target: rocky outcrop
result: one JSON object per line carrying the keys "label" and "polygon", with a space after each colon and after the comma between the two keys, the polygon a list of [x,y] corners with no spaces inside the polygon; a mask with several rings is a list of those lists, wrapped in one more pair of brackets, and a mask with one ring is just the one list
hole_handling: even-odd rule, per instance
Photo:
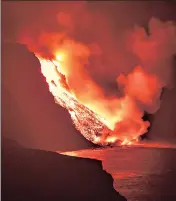
{"label": "rocky outcrop", "polygon": [[5,201],[41,201],[70,201],[74,200],[81,201],[123,201],[127,200],[113,189],[113,180],[111,176],[102,170],[102,165],[100,161],[73,157],[61,155],[53,152],[49,152],[45,151],[22,148],[15,142],[3,139],[2,144],[2,200]]}
{"label": "rocky outcrop", "polygon": [[33,53],[29,52],[25,45],[4,43],[2,45],[2,123],[3,135],[4,135],[18,141],[22,145],[32,148],[56,151],[66,151],[90,148],[96,146],[85,139],[75,128],[67,111],[55,103],[53,97],[49,91],[48,86],[43,75],[41,74],[40,63]]}

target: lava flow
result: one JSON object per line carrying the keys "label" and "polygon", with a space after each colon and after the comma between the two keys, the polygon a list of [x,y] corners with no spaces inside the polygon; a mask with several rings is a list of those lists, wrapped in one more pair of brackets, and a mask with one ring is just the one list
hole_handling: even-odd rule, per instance
{"label": "lava flow", "polygon": [[[66,33],[45,33],[40,34],[39,38],[34,41],[28,38],[23,38],[21,41],[28,46],[29,50],[35,53],[39,60],[41,65],[41,72],[45,77],[50,91],[54,97],[56,103],[67,109],[77,130],[87,139],[96,144],[103,145],[127,145],[136,144],[140,136],[147,132],[150,123],[143,120],[144,111],[153,114],[160,108],[160,97],[163,87],[167,86],[169,77],[167,73],[162,73],[162,69],[168,72],[168,68],[171,57],[175,50],[172,46],[175,37],[174,33],[175,27],[169,23],[164,24],[156,19],[152,19],[149,25],[151,31],[151,35],[147,35],[144,29],[140,28],[135,30],[131,36],[129,45],[133,54],[138,58],[139,65],[135,66],[124,74],[117,74],[116,82],[121,95],[106,96],[103,90],[92,78],[90,73],[87,69],[89,69],[91,57],[95,57],[102,60],[103,55],[99,55],[89,46],[75,41],[68,37]],[[171,37],[165,37],[165,32]],[[156,25],[157,29],[153,29]],[[172,47],[170,51],[169,47]]]}
{"label": "lava flow", "polygon": [[102,142],[101,139],[101,135],[110,132],[110,130],[105,124],[105,120],[97,114],[96,114],[78,101],[69,91],[69,88],[65,80],[65,76],[59,72],[57,67],[54,63],[53,61],[43,59],[39,57],[39,58],[41,65],[41,69],[42,73],[46,78],[47,84],[48,82],[50,92],[52,93],[55,99],[55,102],[68,110],[75,126],[83,135],[87,140],[91,141],[96,144],[102,143],[101,144],[103,145],[108,143],[106,142]]}
{"label": "lava flow", "polygon": [[[127,75],[120,75],[117,79],[117,83],[122,86],[125,95],[122,97],[116,97],[110,98],[104,97],[103,93],[100,87],[92,81],[88,73],[84,69],[85,61],[89,56],[89,52],[83,48],[84,46],[69,40],[66,43],[65,48],[59,49],[55,48],[52,53],[54,55],[51,60],[36,53],[41,65],[41,73],[44,75],[49,86],[49,90],[55,98],[55,102],[68,110],[75,126],[85,138],[93,142],[93,143],[105,146],[108,145],[130,145],[136,142],[141,134],[145,133],[150,125],[148,121],[143,121],[142,118],[144,111],[138,106],[137,101],[144,105],[151,106],[153,105],[152,101],[160,89],[159,81],[156,76],[147,74],[140,66],[135,67],[134,70]],[[71,68],[75,68],[75,79],[72,80]]]}

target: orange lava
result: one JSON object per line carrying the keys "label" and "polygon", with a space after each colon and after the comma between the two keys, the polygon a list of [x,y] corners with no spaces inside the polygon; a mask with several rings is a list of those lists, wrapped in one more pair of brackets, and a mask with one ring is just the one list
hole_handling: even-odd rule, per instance
{"label": "orange lava", "polygon": [[[42,74],[45,76],[50,91],[54,97],[55,102],[68,110],[75,126],[82,134],[85,138],[96,144],[103,145],[131,145],[135,143],[140,135],[145,133],[150,124],[142,119],[144,113],[144,109],[148,108],[152,109],[156,107],[158,98],[161,91],[161,84],[159,79],[153,74],[147,74],[141,66],[134,67],[133,71],[126,75],[121,74],[116,80],[118,85],[121,86],[124,91],[124,96],[110,98],[104,96],[103,91],[91,78],[87,71],[85,69],[85,65],[89,65],[88,60],[91,55],[90,49],[85,45],[72,40],[67,37],[63,34],[58,34],[52,35],[48,34],[44,34],[40,37],[39,44],[30,44],[28,48],[33,50],[40,61]],[[42,44],[47,48],[47,52],[41,54],[38,48]]]}

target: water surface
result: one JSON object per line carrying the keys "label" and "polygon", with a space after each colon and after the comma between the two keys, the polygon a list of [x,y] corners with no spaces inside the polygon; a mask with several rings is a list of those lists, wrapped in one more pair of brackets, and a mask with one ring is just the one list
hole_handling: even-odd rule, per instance
{"label": "water surface", "polygon": [[128,201],[176,201],[176,153],[176,149],[168,148],[137,147],[132,147],[128,148],[112,148],[92,150],[85,150],[69,153],[67,155],[73,155],[81,157],[98,159],[102,161],[104,169],[111,174],[114,180],[114,188],[119,192],[126,197]]}

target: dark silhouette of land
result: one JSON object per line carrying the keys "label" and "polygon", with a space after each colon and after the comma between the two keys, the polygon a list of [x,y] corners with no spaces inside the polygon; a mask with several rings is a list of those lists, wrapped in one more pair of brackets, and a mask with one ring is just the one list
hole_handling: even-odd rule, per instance
{"label": "dark silhouette of land", "polygon": [[101,162],[96,160],[79,158],[61,155],[57,153],[23,148],[13,141],[5,139],[2,140],[2,201],[40,201],[56,201],[60,200],[65,201],[70,201],[74,200],[81,201],[123,201],[127,200],[116,192],[113,187],[113,180],[111,176],[102,170],[102,166]]}

